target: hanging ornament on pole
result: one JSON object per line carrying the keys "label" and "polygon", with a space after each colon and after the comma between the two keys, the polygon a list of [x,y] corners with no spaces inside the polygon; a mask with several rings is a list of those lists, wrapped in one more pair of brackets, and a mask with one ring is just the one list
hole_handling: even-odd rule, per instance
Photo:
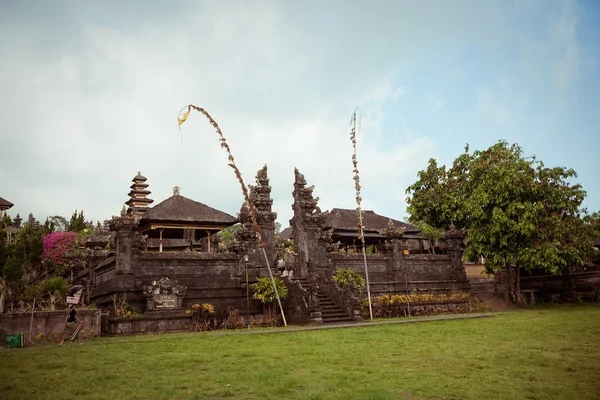
{"label": "hanging ornament on pole", "polygon": [[288,326],[286,320],[281,301],[267,255],[265,249],[265,244],[261,234],[260,228],[257,222],[254,205],[249,196],[249,194],[240,172],[236,165],[230,148],[226,141],[218,124],[207,111],[203,108],[191,104],[182,108],[178,117],[178,126],[180,127],[188,118],[192,109],[196,110],[205,116],[214,128],[219,137],[221,147],[225,150],[228,156],[229,165],[234,171],[236,177],[241,186],[242,192],[252,220],[252,227],[258,242],[258,249],[262,252],[273,287],[280,310],[284,326]]}
{"label": "hanging ornament on pole", "polygon": [[[373,320],[372,303],[371,298],[369,277],[366,254],[366,246],[364,234],[363,216],[361,206],[362,199],[357,157],[356,146],[357,124],[357,112],[360,108],[356,107],[352,115],[350,137],[353,147],[353,153],[352,157],[353,167],[356,195],[355,199],[357,204],[358,223],[357,226],[359,234],[359,238],[362,244],[365,276],[366,285],[369,309],[370,319]],[[360,118],[358,124],[358,131],[360,131]]]}

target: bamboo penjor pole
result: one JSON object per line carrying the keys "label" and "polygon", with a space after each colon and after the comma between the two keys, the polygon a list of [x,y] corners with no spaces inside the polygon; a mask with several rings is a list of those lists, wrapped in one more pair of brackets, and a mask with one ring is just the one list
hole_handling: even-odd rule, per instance
{"label": "bamboo penjor pole", "polygon": [[[184,107],[180,112],[178,119],[178,125],[180,126],[186,121],[190,114],[192,109],[196,110],[205,116],[214,128],[220,139],[221,146],[226,152],[228,156],[229,165],[234,171],[236,177],[241,186],[242,192],[252,220],[252,227],[258,242],[258,246],[262,253],[267,267],[281,313],[284,325],[287,326],[286,320],[281,301],[267,255],[265,249],[265,244],[261,234],[260,228],[257,222],[254,205],[250,199],[248,191],[240,172],[236,164],[230,148],[218,124],[208,112],[203,108],[191,104]],[[186,112],[183,111],[187,108]]]}
{"label": "bamboo penjor pole", "polygon": [[[370,286],[368,270],[366,254],[366,246],[364,234],[363,218],[361,206],[362,197],[360,193],[361,189],[358,166],[356,147],[356,135],[357,131],[356,127],[357,113],[358,107],[356,107],[352,115],[350,137],[353,147],[353,153],[352,157],[353,167],[356,195],[355,199],[357,204],[358,224],[357,226],[359,231],[359,238],[362,244],[365,275],[370,317],[371,321],[373,318],[372,304],[370,290]],[[360,129],[360,121],[359,123],[359,131]]]}

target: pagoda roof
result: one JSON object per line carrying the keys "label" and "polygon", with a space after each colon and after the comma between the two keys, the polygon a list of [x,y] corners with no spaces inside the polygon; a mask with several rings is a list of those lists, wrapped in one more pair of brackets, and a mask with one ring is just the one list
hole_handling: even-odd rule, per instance
{"label": "pagoda roof", "polygon": [[0,197],[0,209],[5,210],[10,208],[13,207],[14,204],[4,199],[5,198]]}
{"label": "pagoda roof", "polygon": [[134,177],[132,181],[134,182],[139,181],[145,182],[147,179],[146,177],[142,176],[140,171],[138,171],[138,174]]}
{"label": "pagoda roof", "polygon": [[[142,223],[158,222],[185,223],[192,224],[205,223],[213,225],[232,225],[238,222],[237,218],[199,202],[190,199],[180,195],[175,194],[151,208],[143,214]],[[135,199],[138,201],[142,199]]]}
{"label": "pagoda roof", "polygon": [[150,204],[154,202],[154,200],[146,198],[130,198],[125,204],[129,206],[133,205],[135,203],[145,203],[149,205]]}
{"label": "pagoda roof", "polygon": [[151,194],[151,191],[145,190],[140,190],[132,189],[128,194],[130,197],[135,194],[138,194],[147,195]]}
{"label": "pagoda roof", "polygon": [[134,182],[130,187],[131,189],[142,188],[146,188],[150,185],[149,184],[140,182],[135,182],[134,180]]}

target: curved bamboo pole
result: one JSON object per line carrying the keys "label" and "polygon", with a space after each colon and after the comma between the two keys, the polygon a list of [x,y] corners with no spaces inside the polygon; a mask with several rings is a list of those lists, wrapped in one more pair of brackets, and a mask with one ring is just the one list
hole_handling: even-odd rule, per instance
{"label": "curved bamboo pole", "polygon": [[[357,133],[356,124],[358,107],[356,107],[352,115],[350,137],[353,147],[353,153],[352,157],[354,178],[355,184],[357,209],[358,217],[359,239],[361,240],[363,251],[363,255],[368,301],[369,307],[370,319],[373,320],[372,301],[371,302],[370,286],[367,262],[366,253],[366,246],[364,234],[363,218],[361,206],[362,197],[360,193],[361,189],[360,182],[356,149],[356,131]],[[359,131],[360,129],[360,120],[359,122]]]}
{"label": "curved bamboo pole", "polygon": [[[180,111],[178,118],[178,125],[179,127],[186,121],[190,114],[192,109],[196,110],[205,116],[214,128],[220,138],[221,146],[225,150],[228,155],[229,166],[233,169],[237,179],[240,184],[245,201],[248,207],[252,222],[252,227],[258,241],[258,248],[262,251],[273,286],[276,297],[281,313],[284,324],[287,328],[287,324],[281,301],[267,255],[264,247],[266,245],[262,237],[260,229],[257,222],[254,206],[250,199],[248,191],[240,172],[236,165],[230,148],[218,124],[208,112],[204,108],[189,104]],[[183,111],[187,108],[186,112]]]}

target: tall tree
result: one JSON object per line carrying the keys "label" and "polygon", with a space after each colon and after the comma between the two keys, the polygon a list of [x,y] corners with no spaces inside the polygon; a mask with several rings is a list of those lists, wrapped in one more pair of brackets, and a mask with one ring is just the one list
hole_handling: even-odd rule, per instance
{"label": "tall tree", "polygon": [[86,227],[85,217],[84,216],[83,211],[78,212],[77,214],[77,210],[75,210],[67,226],[67,231],[74,232],[79,232],[83,231]]}
{"label": "tall tree", "polygon": [[439,167],[434,159],[429,160],[428,168],[418,174],[419,179],[407,189],[410,221],[428,224],[436,228],[448,229],[451,224],[458,228],[467,230],[467,245],[464,256],[473,262],[481,256],[486,258],[486,267],[490,273],[504,267],[514,267],[517,274],[513,281],[513,288],[518,301],[520,296],[518,271],[522,268],[530,270],[537,269],[553,274],[566,273],[581,265],[593,255],[593,228],[581,205],[586,193],[580,185],[569,182],[578,176],[574,170],[562,167],[548,168],[534,157],[526,158],[520,146],[501,141],[484,151],[476,151],[471,154],[467,145],[464,153],[455,160],[451,168]]}

